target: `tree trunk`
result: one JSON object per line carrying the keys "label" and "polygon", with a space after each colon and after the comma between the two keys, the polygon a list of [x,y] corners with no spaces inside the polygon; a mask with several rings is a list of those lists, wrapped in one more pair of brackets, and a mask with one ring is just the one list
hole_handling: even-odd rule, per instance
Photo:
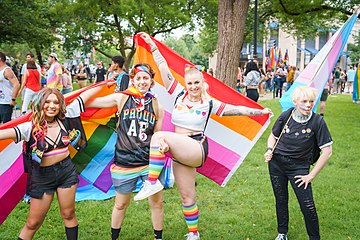
{"label": "tree trunk", "polygon": [[227,85],[234,88],[236,85],[236,78],[239,65],[240,56],[242,43],[243,41],[245,29],[246,17],[250,1],[251,0],[218,0],[218,42],[216,72],[216,77],[222,81]]}
{"label": "tree trunk", "polygon": [[38,59],[40,67],[41,65],[42,67],[43,61],[43,59],[40,48],[38,47],[40,46],[35,46],[36,55]]}

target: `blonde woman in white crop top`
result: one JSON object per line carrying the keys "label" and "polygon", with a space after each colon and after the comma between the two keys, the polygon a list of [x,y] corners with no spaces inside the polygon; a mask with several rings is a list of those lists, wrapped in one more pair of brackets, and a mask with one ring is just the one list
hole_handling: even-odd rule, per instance
{"label": "blonde woman in white crop top", "polygon": [[[215,114],[219,116],[239,115],[248,116],[262,115],[271,113],[270,109],[266,108],[262,110],[227,104],[211,98],[206,92],[206,85],[202,73],[195,68],[191,67],[185,71],[185,88],[180,85],[174,78],[171,73],[165,60],[148,34],[142,33],[141,37],[149,44],[155,61],[159,69],[165,87],[171,95],[176,100],[172,114],[172,121],[175,126],[175,132],[159,131],[154,134],[151,140],[150,153],[150,166],[148,179],[139,193],[135,196],[134,200],[142,200],[164,188],[159,181],[158,177],[164,166],[165,162],[165,153],[170,152],[174,158],[173,169],[178,188],[182,197],[183,211],[189,232],[186,236],[188,240],[201,239],[197,227],[198,210],[195,199],[196,195],[195,185],[196,167],[200,167],[206,159],[208,149],[206,136],[203,133],[209,112],[209,102],[212,101],[212,106],[211,114]],[[182,95],[178,97],[177,96],[183,91]]]}

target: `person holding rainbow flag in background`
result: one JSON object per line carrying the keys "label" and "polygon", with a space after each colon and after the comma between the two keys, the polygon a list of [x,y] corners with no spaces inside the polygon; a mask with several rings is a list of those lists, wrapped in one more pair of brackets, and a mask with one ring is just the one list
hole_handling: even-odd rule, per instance
{"label": "person holding rainbow flag in background", "polygon": [[165,153],[168,152],[172,154],[173,158],[173,169],[178,188],[182,198],[182,209],[189,232],[186,236],[188,240],[195,240],[200,239],[200,235],[198,231],[198,219],[199,213],[196,201],[196,192],[195,188],[196,168],[202,166],[206,160],[208,152],[208,144],[207,137],[203,134],[210,114],[215,114],[219,116],[234,115],[254,116],[256,115],[271,114],[271,110],[267,108],[262,110],[227,104],[211,98],[207,93],[203,75],[195,66],[188,66],[185,71],[185,88],[178,83],[169,70],[167,63],[154,42],[147,33],[142,33],[141,36],[151,48],[151,52],[160,71],[162,80],[167,91],[173,98],[175,102],[172,114],[172,122],[175,126],[175,132],[161,131],[156,132],[151,139],[150,148],[150,153],[149,176],[143,187],[140,191],[134,198],[134,200],[141,200],[153,195],[162,190],[163,186],[158,179],[166,160]]}

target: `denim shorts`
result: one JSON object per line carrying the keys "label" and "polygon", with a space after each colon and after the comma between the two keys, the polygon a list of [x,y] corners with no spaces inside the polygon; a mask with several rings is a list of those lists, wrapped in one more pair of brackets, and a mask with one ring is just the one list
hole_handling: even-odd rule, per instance
{"label": "denim shorts", "polygon": [[50,166],[42,167],[37,165],[32,167],[32,172],[29,189],[29,195],[33,198],[41,199],[44,193],[48,193],[52,194],[59,188],[69,188],[78,183],[79,182],[77,173],[76,168],[68,155],[65,159]]}
{"label": "denim shorts", "polygon": [[[138,181],[144,182],[148,177],[148,167],[144,169],[144,171],[139,172],[136,176],[132,175],[130,176],[126,174],[124,174],[121,176],[119,176],[119,172],[117,177],[121,179],[121,183],[117,182],[119,180],[114,178],[112,178],[114,186],[116,192],[123,194],[132,193],[137,187]],[[159,176],[159,180],[163,186],[165,183],[165,167],[160,174]]]}

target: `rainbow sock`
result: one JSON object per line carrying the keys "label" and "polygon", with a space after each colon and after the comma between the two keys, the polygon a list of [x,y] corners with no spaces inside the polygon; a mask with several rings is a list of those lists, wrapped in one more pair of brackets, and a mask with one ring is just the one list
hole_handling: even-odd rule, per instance
{"label": "rainbow sock", "polygon": [[165,154],[163,154],[159,151],[159,147],[157,146],[152,146],[150,147],[149,166],[149,170],[148,181],[154,185],[157,180],[158,179],[161,172],[164,167],[166,160]]}
{"label": "rainbow sock", "polygon": [[188,206],[182,205],[184,217],[187,225],[188,227],[189,232],[192,232],[196,235],[198,235],[198,219],[199,213],[198,208],[196,202],[192,205]]}

